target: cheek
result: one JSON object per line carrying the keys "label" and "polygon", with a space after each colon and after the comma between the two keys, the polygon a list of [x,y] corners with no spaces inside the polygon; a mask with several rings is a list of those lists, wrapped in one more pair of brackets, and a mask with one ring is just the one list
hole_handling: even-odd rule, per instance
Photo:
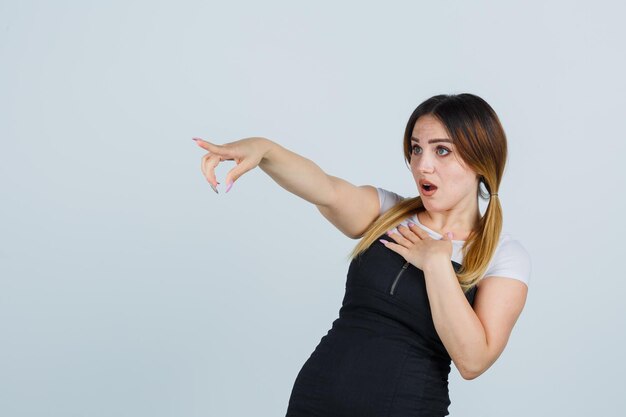
{"label": "cheek", "polygon": [[476,192],[476,181],[473,175],[462,174],[464,175],[458,175],[453,181],[456,193],[461,194],[465,194],[469,192]]}
{"label": "cheek", "polygon": [[463,171],[457,169],[451,172],[443,178],[443,182],[450,191],[455,194],[463,194],[469,189],[475,189],[475,175],[467,172]]}

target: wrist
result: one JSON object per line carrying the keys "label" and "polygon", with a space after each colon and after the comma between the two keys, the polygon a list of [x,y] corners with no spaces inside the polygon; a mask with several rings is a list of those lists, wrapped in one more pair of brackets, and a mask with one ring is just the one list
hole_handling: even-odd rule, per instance
{"label": "wrist", "polygon": [[434,272],[443,268],[450,266],[450,259],[443,255],[435,255],[433,256],[429,256],[427,260],[423,263],[423,272],[428,273]]}
{"label": "wrist", "polygon": [[261,160],[259,163],[259,167],[260,166],[267,163],[271,157],[271,154],[274,149],[278,146],[278,144],[266,138],[261,138],[262,140],[264,151],[262,155]]}

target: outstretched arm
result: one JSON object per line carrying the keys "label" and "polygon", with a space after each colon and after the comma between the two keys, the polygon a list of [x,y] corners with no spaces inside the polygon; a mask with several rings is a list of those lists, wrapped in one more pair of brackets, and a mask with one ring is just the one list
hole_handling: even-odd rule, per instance
{"label": "outstretched arm", "polygon": [[334,187],[331,178],[314,162],[283,147],[277,143],[270,141],[270,148],[259,164],[260,168],[278,183],[281,187],[313,204],[320,205],[327,205],[332,203],[334,196]]}
{"label": "outstretched arm", "polygon": [[376,189],[370,185],[356,186],[340,178],[328,175],[314,162],[291,151],[268,139],[260,137],[252,137],[221,145],[214,144],[199,138],[194,138],[199,146],[210,152],[202,157],[201,167],[204,174],[216,193],[218,184],[215,174],[215,168],[221,161],[233,160],[238,164],[226,175],[227,193],[234,182],[245,173],[258,166],[286,190],[316,205],[322,215],[346,235],[352,238],[358,238],[379,215],[380,205]]}
{"label": "outstretched arm", "polygon": [[376,189],[371,185],[356,186],[343,179],[326,174],[321,168],[312,161],[274,143],[258,166],[269,175],[283,188],[316,205],[321,214],[338,229],[347,236],[354,239],[360,237],[371,223],[378,217],[380,205]]}

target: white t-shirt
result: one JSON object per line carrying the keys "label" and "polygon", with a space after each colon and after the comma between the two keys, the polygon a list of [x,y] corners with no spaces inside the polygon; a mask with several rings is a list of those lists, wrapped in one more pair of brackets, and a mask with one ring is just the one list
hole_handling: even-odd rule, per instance
{"label": "white t-shirt", "polygon": [[[494,276],[511,278],[519,280],[523,282],[528,286],[530,281],[531,265],[530,255],[518,240],[514,239],[509,233],[501,232],[498,245],[495,253],[483,277]],[[391,191],[377,187],[380,204],[380,214],[382,214],[405,198]],[[441,239],[443,236],[420,223],[417,215],[414,215],[404,220],[400,223],[406,226],[409,220],[416,224],[429,233],[429,235],[435,239]],[[463,255],[461,249],[465,241],[459,240],[452,240],[453,248],[452,260],[462,265]]]}

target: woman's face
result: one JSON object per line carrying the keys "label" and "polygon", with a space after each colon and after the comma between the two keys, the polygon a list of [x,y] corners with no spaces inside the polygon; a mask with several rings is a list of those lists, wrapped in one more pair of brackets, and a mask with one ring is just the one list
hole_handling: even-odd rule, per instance
{"label": "woman's face", "polygon": [[[423,115],[417,121],[412,132],[410,166],[416,184],[424,205],[428,211],[443,211],[448,210],[458,205],[462,207],[471,207],[471,204],[477,204],[478,177],[475,172],[465,165],[442,124],[434,117],[430,115]],[[422,186],[421,181],[433,184],[437,187],[432,195]]]}

